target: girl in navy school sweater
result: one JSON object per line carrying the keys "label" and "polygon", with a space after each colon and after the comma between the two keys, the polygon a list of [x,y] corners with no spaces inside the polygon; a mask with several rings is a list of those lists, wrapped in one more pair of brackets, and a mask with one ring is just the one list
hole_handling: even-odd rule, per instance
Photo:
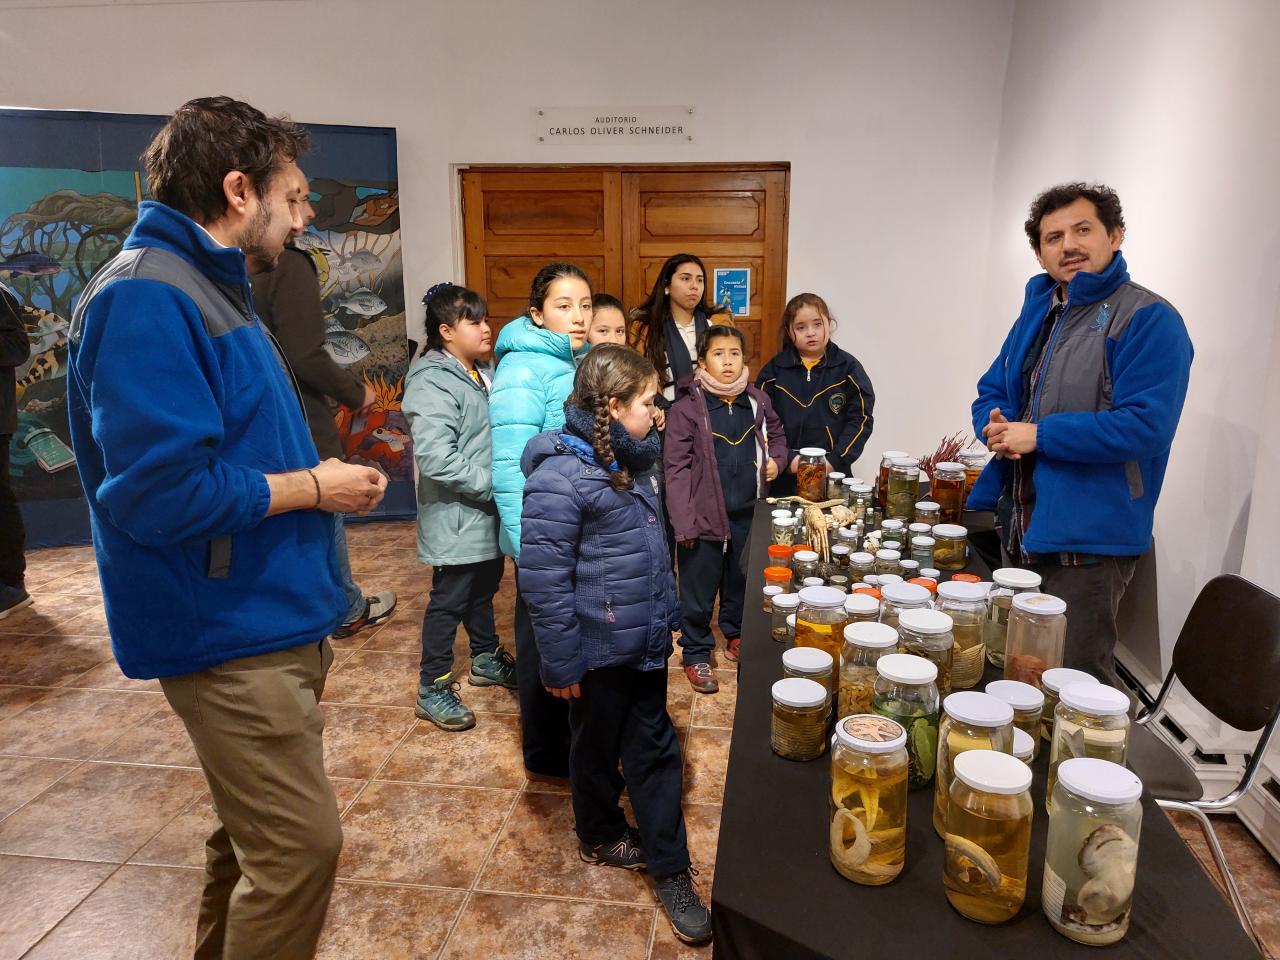
{"label": "girl in navy school sweater", "polygon": [[873,426],[874,390],[865,369],[857,359],[830,341],[835,322],[825,301],[814,293],[802,293],[789,300],[781,318],[782,344],[779,353],[763,367],[755,384],[768,396],[783,424],[788,444],[788,467],[773,484],[773,493],[779,496],[794,494],[800,448],[815,447],[824,449],[833,470],[848,474],[870,438]]}

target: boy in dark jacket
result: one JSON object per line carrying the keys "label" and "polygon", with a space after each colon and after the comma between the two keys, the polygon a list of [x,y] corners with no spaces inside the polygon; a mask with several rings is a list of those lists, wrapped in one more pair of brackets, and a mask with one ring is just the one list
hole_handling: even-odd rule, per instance
{"label": "boy in dark jacket", "polygon": [[685,673],[692,687],[700,693],[713,693],[719,688],[709,662],[714,641],[710,631],[711,614],[718,592],[720,599],[719,625],[727,641],[726,658],[737,662],[746,582],[741,563],[749,536],[755,504],[786,464],[787,442],[782,423],[765,394],[749,384],[749,373],[744,364],[745,338],[737,328],[715,324],[700,334],[697,346],[697,368],[687,382],[689,392],[672,406],[665,435],[664,466],[668,510],[677,540],[683,629],[681,640]]}

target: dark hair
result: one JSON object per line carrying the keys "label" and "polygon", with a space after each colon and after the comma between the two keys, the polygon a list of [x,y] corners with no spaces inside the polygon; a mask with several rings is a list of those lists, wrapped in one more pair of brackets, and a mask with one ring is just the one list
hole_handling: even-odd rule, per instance
{"label": "dark hair", "polygon": [[711,342],[715,338],[728,337],[737,339],[744,354],[747,350],[746,337],[738,327],[724,324],[715,324],[707,327],[698,337],[696,343],[697,360],[704,360]]}
{"label": "dark hair", "polygon": [[1043,217],[1082,198],[1089,200],[1094,206],[1101,222],[1108,235],[1117,229],[1123,230],[1125,225],[1119,197],[1113,189],[1103,184],[1090,185],[1083,182],[1074,182],[1054,186],[1037,195],[1031,204],[1028,217],[1023,225],[1032,249],[1038,253],[1040,249],[1040,228]]}
{"label": "dark hair", "polygon": [[529,303],[529,308],[542,311],[551,286],[555,280],[563,278],[576,278],[585,282],[590,290],[591,284],[590,280],[584,271],[579,267],[569,263],[557,262],[545,265],[536,274],[531,284]]}
{"label": "dark hair", "polygon": [[832,330],[836,327],[836,322],[824,299],[814,293],[801,293],[791,298],[786,305],[780,320],[780,349],[794,344],[790,328],[797,314],[802,307],[809,306],[815,308],[828,322]]}
{"label": "dark hair", "polygon": [[[694,254],[680,253],[668,258],[663,265],[647,299],[632,311],[631,319],[636,327],[631,339],[658,371],[660,389],[670,385],[666,378],[669,367],[666,342],[666,322],[671,316],[668,287],[678,268],[685,263],[695,263],[702,271],[705,279],[707,272],[702,260]],[[728,316],[727,311],[721,306],[708,306],[705,301],[705,289],[702,310],[710,317],[723,313]]]}
{"label": "dark hair", "polygon": [[142,156],[151,195],[157,200],[204,224],[221,218],[228,207],[222,180],[233,170],[248,175],[258,198],[264,197],[273,178],[282,164],[299,159],[309,147],[309,133],[286,116],[270,118],[249,104],[223,96],[192,99],[178,108],[153,139]]}
{"label": "dark hair", "polygon": [[[610,437],[612,421],[608,406],[609,398],[616,398],[623,403],[631,402],[657,374],[652,363],[633,348],[617,344],[603,344],[593,348],[578,366],[572,392],[567,402],[595,416],[595,423],[592,444],[598,462],[606,467],[616,459]],[[610,482],[615,490],[626,490],[634,486],[631,474],[624,464],[619,463],[619,471],[610,474]]]}
{"label": "dark hair", "polygon": [[625,316],[625,311],[622,302],[617,298],[607,293],[595,293],[592,298],[592,302],[593,312],[602,309],[616,309]]}
{"label": "dark hair", "polygon": [[449,283],[443,283],[432,287],[424,298],[426,323],[426,345],[428,349],[444,350],[446,346],[439,326],[453,328],[459,320],[481,321],[487,318],[487,304],[482,297],[470,289]]}

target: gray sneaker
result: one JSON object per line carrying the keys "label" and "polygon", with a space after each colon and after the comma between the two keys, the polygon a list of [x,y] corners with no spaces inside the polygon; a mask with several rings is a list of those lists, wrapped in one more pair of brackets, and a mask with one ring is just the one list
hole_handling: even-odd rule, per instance
{"label": "gray sneaker", "polygon": [[448,731],[461,731],[474,727],[476,722],[475,714],[464,703],[457,692],[460,685],[453,680],[453,676],[450,674],[431,684],[419,687],[415,713],[419,718],[431,721],[441,728]]}
{"label": "gray sneaker", "polygon": [[384,590],[366,598],[364,610],[355,620],[342,625],[330,635],[335,639],[348,639],[363,630],[382,623],[392,616],[396,608],[397,598],[394,591]]}
{"label": "gray sneaker", "polygon": [[32,598],[22,586],[0,584],[0,621],[33,603]]}
{"label": "gray sneaker", "polygon": [[473,659],[468,678],[469,685],[480,686],[499,685],[513,690],[518,688],[515,660],[500,644],[493,653],[483,654]]}
{"label": "gray sneaker", "polygon": [[584,842],[579,841],[580,857],[585,863],[613,866],[635,871],[645,869],[646,865],[638,830],[629,826],[620,839],[611,844],[590,845]]}
{"label": "gray sneaker", "polygon": [[693,877],[698,873],[691,867],[685,871],[655,880],[655,887],[657,895],[670,921],[674,933],[680,940],[693,945],[706,943],[712,939],[711,915],[709,908],[704,904],[694,885]]}

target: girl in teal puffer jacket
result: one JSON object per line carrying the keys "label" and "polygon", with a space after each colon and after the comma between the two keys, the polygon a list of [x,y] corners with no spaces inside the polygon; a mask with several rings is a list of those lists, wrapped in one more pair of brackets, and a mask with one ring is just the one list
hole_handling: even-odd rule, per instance
{"label": "girl in teal puffer jacket", "polygon": [[431,594],[422,622],[422,652],[416,714],[447,730],[465,730],[475,725],[475,717],[454,689],[453,644],[459,623],[466,626],[472,657],[468,680],[471,685],[516,687],[515,663],[496,635],[493,599],[501,583],[505,561],[498,547],[498,517],[492,494],[491,445],[488,412],[489,374],[481,362],[491,346],[486,302],[474,292],[448,283],[434,286],[425,296],[427,353],[414,364],[407,377],[402,407],[412,434],[418,475],[417,488],[419,559],[433,567]]}
{"label": "girl in teal puffer jacket", "polygon": [[568,713],[565,701],[552,697],[542,686],[540,663],[528,612],[519,589],[520,522],[525,478],[520,466],[526,443],[539,433],[564,426],[564,404],[572,389],[577,361],[587,352],[587,331],[592,315],[592,291],[586,274],[573,264],[555,263],[543,267],[532,281],[528,314],[508,323],[500,333],[496,349],[498,365],[488,403],[492,434],[494,497],[501,517],[500,544],[502,551],[517,560],[517,584],[515,618],[516,654],[525,768],[535,773],[556,776],[568,775]]}

